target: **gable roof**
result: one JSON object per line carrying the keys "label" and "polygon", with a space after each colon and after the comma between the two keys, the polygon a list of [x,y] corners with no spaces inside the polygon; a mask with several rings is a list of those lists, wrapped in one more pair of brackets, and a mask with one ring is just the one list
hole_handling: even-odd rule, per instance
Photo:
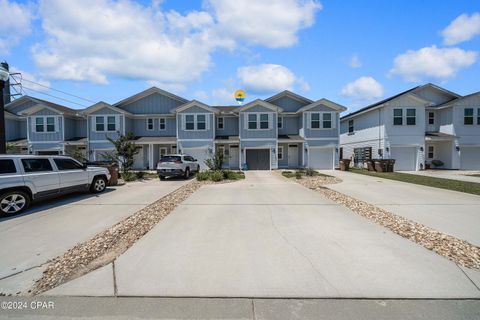
{"label": "gable roof", "polygon": [[131,115],[131,113],[122,109],[115,107],[103,101],[101,101],[83,110],[81,113],[86,114],[90,114],[99,110],[103,108],[108,108],[123,114],[127,114]]}
{"label": "gable roof", "polygon": [[238,107],[232,111],[235,112],[242,112],[246,110],[255,106],[255,105],[259,105],[272,110],[273,111],[278,112],[282,112],[283,110],[282,108],[270,103],[260,99],[257,99],[253,101],[246,104],[246,105]]}
{"label": "gable roof", "polygon": [[458,102],[467,98],[469,98],[476,95],[480,95],[480,91],[479,91],[463,96],[457,98],[439,105],[435,106],[435,109],[445,108],[450,106],[457,102]]}
{"label": "gable roof", "polygon": [[414,91],[418,91],[425,88],[429,87],[447,94],[455,98],[458,98],[462,96],[456,93],[439,86],[431,83],[426,83],[428,84],[422,85],[417,87]]}
{"label": "gable roof", "polygon": [[20,118],[19,116],[7,110],[4,110],[4,114],[6,119],[16,119]]}
{"label": "gable roof", "polygon": [[[10,109],[22,103],[26,100],[34,102],[34,103],[48,107],[62,114],[67,114],[74,115],[79,112],[78,111],[78,110],[73,109],[45,100],[39,98],[33,97],[26,95],[23,96],[11,102],[5,106],[6,109]],[[32,108],[25,109],[22,113],[30,109]]]}
{"label": "gable roof", "polygon": [[324,105],[336,111],[341,112],[342,112],[348,109],[347,108],[341,105],[324,98],[321,99],[316,101],[299,109],[296,113],[300,113],[308,110],[320,105]]}
{"label": "gable roof", "polygon": [[299,101],[302,102],[309,104],[313,103],[314,101],[288,90],[285,90],[281,92],[264,100],[267,102],[271,102],[283,97],[286,96]]}
{"label": "gable roof", "polygon": [[136,101],[153,94],[156,93],[169,97],[182,103],[188,103],[188,100],[166,91],[156,87],[152,87],[150,88],[145,90],[141,92],[122,100],[112,105],[115,107],[120,107],[131,103]]}
{"label": "gable roof", "polygon": [[195,106],[199,107],[213,113],[217,114],[221,111],[217,109],[210,107],[207,105],[201,102],[196,100],[193,100],[189,102],[171,110],[172,113],[180,112],[187,109],[192,107]]}

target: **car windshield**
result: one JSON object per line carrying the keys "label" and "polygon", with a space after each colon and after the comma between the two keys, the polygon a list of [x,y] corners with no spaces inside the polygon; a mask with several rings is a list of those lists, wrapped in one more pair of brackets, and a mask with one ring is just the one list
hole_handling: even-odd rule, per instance
{"label": "car windshield", "polygon": [[181,157],[179,156],[162,156],[162,159],[161,157],[160,162],[171,162],[180,161],[181,159]]}

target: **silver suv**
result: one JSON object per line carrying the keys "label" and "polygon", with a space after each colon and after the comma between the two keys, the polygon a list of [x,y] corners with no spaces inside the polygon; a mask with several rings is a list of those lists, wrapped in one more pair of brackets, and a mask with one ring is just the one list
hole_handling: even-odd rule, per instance
{"label": "silver suv", "polygon": [[110,178],[110,174],[106,168],[86,166],[75,160],[69,157],[61,156],[12,155],[0,155],[0,216],[19,213],[26,209],[32,201],[56,196],[63,194],[79,191],[89,191],[95,193],[103,192],[105,189]]}
{"label": "silver suv", "polygon": [[200,166],[197,161],[198,160],[191,157],[193,156],[182,154],[163,155],[157,165],[157,173],[159,176],[160,180],[163,180],[167,177],[178,176],[182,176],[187,179],[189,178],[191,173],[200,171]]}

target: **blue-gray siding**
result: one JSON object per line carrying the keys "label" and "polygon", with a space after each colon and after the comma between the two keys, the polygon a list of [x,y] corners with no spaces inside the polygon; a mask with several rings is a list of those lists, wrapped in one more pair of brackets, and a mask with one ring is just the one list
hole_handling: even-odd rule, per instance
{"label": "blue-gray siding", "polygon": [[153,130],[147,130],[147,118],[137,119],[129,119],[130,130],[127,130],[127,132],[133,130],[134,136],[176,136],[176,124],[175,117],[169,117],[165,119],[166,123],[166,127],[165,130],[160,130],[159,122],[160,122],[159,118],[154,118],[154,126]]}
{"label": "blue-gray siding", "polygon": [[308,104],[307,102],[301,102],[295,99],[291,98],[287,96],[285,96],[272,101],[270,101],[270,103],[280,107],[283,109],[283,112],[295,112],[299,109]]}
{"label": "blue-gray siding", "polygon": [[223,117],[224,119],[224,129],[222,130],[218,129],[217,130],[218,126],[214,127],[216,128],[216,135],[219,136],[234,136],[239,135],[239,118],[236,116],[231,116],[227,117]]}
{"label": "blue-gray siding", "polygon": [[129,112],[136,114],[168,114],[172,110],[185,103],[175,99],[156,93],[150,95],[126,105],[119,107]]}

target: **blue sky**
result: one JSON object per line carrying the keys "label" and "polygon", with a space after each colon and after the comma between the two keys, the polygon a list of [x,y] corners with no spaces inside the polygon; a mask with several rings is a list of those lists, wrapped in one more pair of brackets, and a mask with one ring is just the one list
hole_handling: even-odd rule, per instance
{"label": "blue sky", "polygon": [[[253,0],[160,1],[102,0],[69,1],[65,0],[23,1],[0,0],[0,10],[5,17],[0,24],[0,59],[8,62],[13,69],[21,71],[24,78],[92,100],[113,103],[154,85],[189,99],[196,99],[212,104],[234,104],[233,93],[234,89],[247,89],[247,101],[270,96],[285,88],[315,100],[323,97],[344,105],[352,110],[423,83],[432,82],[463,95],[479,91],[480,5],[477,1],[320,1],[275,0],[258,2]],[[88,106],[90,103],[24,81],[25,86]],[[61,101],[25,88],[26,93],[76,108],[81,106]]]}

